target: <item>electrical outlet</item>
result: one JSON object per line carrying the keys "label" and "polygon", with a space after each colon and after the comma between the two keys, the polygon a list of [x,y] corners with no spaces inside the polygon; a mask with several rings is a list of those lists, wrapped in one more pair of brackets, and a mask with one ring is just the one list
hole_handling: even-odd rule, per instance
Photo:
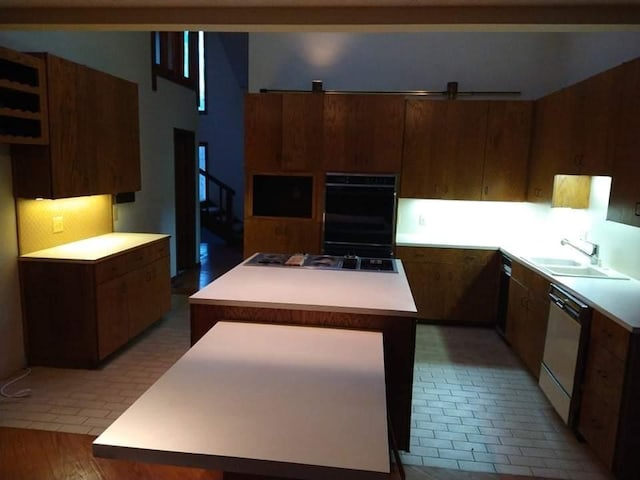
{"label": "electrical outlet", "polygon": [[420,214],[418,219],[418,223],[420,226],[424,226],[426,222],[424,215]]}
{"label": "electrical outlet", "polygon": [[60,233],[64,231],[63,216],[54,216],[52,219],[53,229],[53,233]]}

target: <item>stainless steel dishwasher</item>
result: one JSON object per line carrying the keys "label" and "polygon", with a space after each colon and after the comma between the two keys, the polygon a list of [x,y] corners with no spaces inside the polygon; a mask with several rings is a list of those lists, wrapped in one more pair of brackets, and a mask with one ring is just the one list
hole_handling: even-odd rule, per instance
{"label": "stainless steel dishwasher", "polygon": [[585,304],[575,297],[560,288],[556,284],[551,284],[549,295],[550,304],[542,367],[540,372],[539,385],[561,418],[571,427],[575,426],[579,409],[585,358],[592,310]]}

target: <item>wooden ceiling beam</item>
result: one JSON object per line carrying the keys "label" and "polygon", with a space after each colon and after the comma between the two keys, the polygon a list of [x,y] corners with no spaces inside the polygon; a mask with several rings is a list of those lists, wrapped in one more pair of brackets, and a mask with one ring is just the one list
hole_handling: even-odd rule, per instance
{"label": "wooden ceiling beam", "polygon": [[138,7],[0,8],[0,28],[13,30],[50,28],[63,29],[122,30],[159,30],[260,31],[400,31],[445,30],[543,30],[560,31],[576,29],[611,30],[640,30],[640,5],[599,5],[595,6],[461,6],[453,7],[200,7],[148,8]]}

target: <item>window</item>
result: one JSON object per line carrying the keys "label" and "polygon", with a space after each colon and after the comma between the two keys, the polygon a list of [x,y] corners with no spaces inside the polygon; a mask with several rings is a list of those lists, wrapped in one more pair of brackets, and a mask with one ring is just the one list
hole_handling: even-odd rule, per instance
{"label": "window", "polygon": [[206,72],[204,32],[200,31],[198,34],[198,84],[198,111],[201,113],[207,113],[206,96]]}
{"label": "window", "polygon": [[197,32],[185,32],[151,32],[152,58],[152,86],[155,91],[157,87],[156,81],[159,76],[197,91],[199,86],[198,78],[200,69],[198,64],[199,40],[202,36]]}
{"label": "window", "polygon": [[207,186],[207,180],[206,175],[201,172],[208,172],[207,162],[208,154],[208,144],[205,142],[200,142],[198,148],[199,179],[199,201],[201,202],[206,201],[208,197]]}

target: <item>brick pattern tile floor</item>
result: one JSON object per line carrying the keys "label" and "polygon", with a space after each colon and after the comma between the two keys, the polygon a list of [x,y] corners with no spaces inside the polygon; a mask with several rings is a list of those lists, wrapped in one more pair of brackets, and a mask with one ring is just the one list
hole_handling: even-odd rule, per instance
{"label": "brick pattern tile floor", "polygon": [[580,443],[558,417],[530,374],[525,370],[516,356],[492,330],[484,329],[419,325],[417,330],[410,453],[402,455],[404,463],[453,469],[562,479],[603,480],[611,478],[584,444]]}
{"label": "brick pattern tile floor", "polygon": [[187,296],[173,295],[171,312],[105,364],[101,369],[85,370],[33,367],[30,375],[7,388],[9,394],[29,387],[33,391],[29,397],[12,399],[0,397],[0,426],[37,429],[98,435],[145,391],[174,363],[186,352],[190,344]]}
{"label": "brick pattern tile floor", "polygon": [[[401,454],[406,465],[436,467],[461,471],[486,472],[563,479],[604,480],[610,478],[585,446],[578,442],[556,415],[531,376],[524,369],[519,361],[492,330],[482,329],[418,325],[417,334],[410,453]],[[173,311],[97,370],[78,370],[35,367],[30,375],[6,389],[9,393],[26,388],[33,389],[30,397],[18,399],[0,398],[0,426],[48,430],[98,435],[189,349],[188,303],[185,295],[173,295]]]}

